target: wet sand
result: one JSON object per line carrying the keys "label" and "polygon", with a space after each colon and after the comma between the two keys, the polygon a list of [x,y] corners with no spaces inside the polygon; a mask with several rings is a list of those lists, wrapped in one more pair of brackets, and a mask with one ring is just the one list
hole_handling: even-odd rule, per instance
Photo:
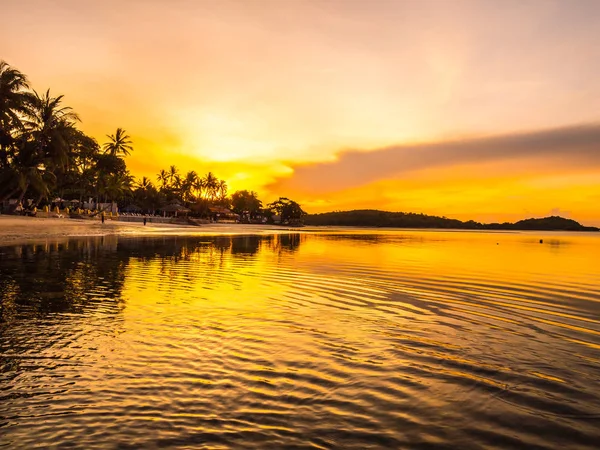
{"label": "wet sand", "polygon": [[295,231],[299,229],[268,225],[232,224],[209,224],[197,226],[178,224],[162,224],[149,222],[145,227],[142,222],[128,222],[112,220],[106,220],[103,225],[100,220],[88,220],[64,218],[40,218],[0,215],[0,245],[9,245],[24,242],[48,239],[58,239],[67,237],[121,235],[176,235],[183,234],[187,235],[200,234],[270,234]]}

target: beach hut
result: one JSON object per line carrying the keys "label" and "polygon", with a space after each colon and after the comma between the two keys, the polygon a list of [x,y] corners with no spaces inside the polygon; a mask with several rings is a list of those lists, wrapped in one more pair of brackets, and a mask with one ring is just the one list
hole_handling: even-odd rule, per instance
{"label": "beach hut", "polygon": [[221,222],[225,222],[234,223],[240,221],[240,215],[233,212],[229,209],[221,206],[213,206],[209,208],[211,216],[214,221]]}
{"label": "beach hut", "polygon": [[165,214],[163,215],[174,215],[172,216],[177,217],[180,215],[187,215],[191,210],[177,203],[173,203],[159,209]]}

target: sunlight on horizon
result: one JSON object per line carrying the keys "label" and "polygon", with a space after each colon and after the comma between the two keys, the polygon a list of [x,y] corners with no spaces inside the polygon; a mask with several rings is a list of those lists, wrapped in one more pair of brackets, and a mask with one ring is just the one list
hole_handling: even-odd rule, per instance
{"label": "sunlight on horizon", "polygon": [[[231,189],[255,189],[267,203],[282,195],[293,198],[314,212],[343,209],[374,208],[494,220],[545,214],[557,208],[588,224],[600,224],[596,206],[600,193],[600,161],[592,154],[600,139],[597,133],[586,143],[572,139],[582,150],[574,153],[567,143],[563,148],[544,151],[561,140],[551,136],[555,130],[600,122],[600,109],[591,99],[600,97],[600,50],[596,43],[600,20],[600,4],[581,1],[577,6],[545,2],[456,2],[451,6],[436,1],[414,2],[309,1],[303,2],[144,2],[77,3],[63,0],[50,4],[34,0],[7,0],[4,5],[5,19],[0,38],[4,45],[0,57],[28,75],[36,91],[50,87],[81,115],[81,129],[101,142],[119,126],[133,136],[135,152],[126,160],[134,175],[155,180],[159,170],[174,164],[182,171],[213,172],[228,181]],[[508,159],[517,163],[526,156],[533,161],[520,176],[522,183],[502,182],[492,168],[488,180],[481,177],[494,164],[505,165],[504,148],[496,148],[486,161],[471,160],[467,170],[456,148],[446,148],[442,164],[433,156],[422,155],[423,168],[382,172],[375,181],[361,176],[367,164],[355,164],[344,172],[344,182],[315,194],[331,174],[341,173],[349,152],[366,153],[373,165],[385,150],[395,146],[446,145],[456,140],[473,140],[489,136],[507,138],[524,133],[546,133],[550,136],[540,151],[519,147]],[[573,162],[587,170],[583,180]],[[442,174],[432,184],[428,171]],[[462,177],[444,182],[459,170]],[[377,191],[384,185],[391,191]]]}

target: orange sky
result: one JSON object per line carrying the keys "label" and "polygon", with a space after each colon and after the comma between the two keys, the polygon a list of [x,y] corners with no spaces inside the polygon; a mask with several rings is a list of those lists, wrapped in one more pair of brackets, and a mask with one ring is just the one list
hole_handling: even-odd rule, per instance
{"label": "orange sky", "polygon": [[0,57],[29,75],[35,89],[63,95],[82,117],[82,129],[102,142],[103,136],[123,126],[134,139],[136,149],[127,162],[135,176],[152,176],[173,163],[183,170],[212,171],[228,181],[231,189],[255,189],[266,202],[281,194],[301,202],[308,212],[360,208],[412,211],[483,220],[509,220],[560,213],[590,224],[600,224],[600,47],[600,3],[596,1],[514,1],[290,0],[204,1],[106,0],[102,2],[3,0],[0,33]]}

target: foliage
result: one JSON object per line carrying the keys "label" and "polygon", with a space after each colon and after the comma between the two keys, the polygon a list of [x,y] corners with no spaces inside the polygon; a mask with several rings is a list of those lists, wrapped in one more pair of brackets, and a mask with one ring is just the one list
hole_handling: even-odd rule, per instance
{"label": "foliage", "polygon": [[103,145],[104,152],[112,156],[129,156],[133,150],[132,143],[130,138],[122,128],[117,128],[117,129],[114,135],[107,135],[110,141]]}
{"label": "foliage", "polygon": [[2,60],[0,69],[0,201],[17,196],[18,200],[33,198],[35,207],[56,197],[79,197],[80,201],[88,197],[107,200],[119,200],[129,195],[132,182],[132,178],[121,155],[125,156],[132,151],[131,140],[121,128],[104,147],[106,151],[102,153],[96,141],[76,128],[80,117],[68,106],[64,105],[62,95],[55,96],[48,90],[41,94],[30,89],[26,77]]}
{"label": "foliage", "polygon": [[293,221],[299,221],[306,213],[297,202],[284,197],[280,197],[277,201],[268,204],[268,208],[273,211],[280,215],[282,223]]}
{"label": "foliage", "polygon": [[305,223],[311,225],[350,226],[363,226],[409,228],[472,229],[515,230],[558,230],[581,231],[596,231],[599,229],[592,227],[585,227],[572,220],[554,216],[541,219],[528,219],[514,223],[498,223],[484,224],[470,220],[466,222],[455,219],[421,214],[372,210],[353,210],[355,211],[334,212],[310,215],[305,218]]}
{"label": "foliage", "polygon": [[232,210],[236,213],[241,215],[247,213],[252,217],[260,211],[262,207],[262,202],[258,198],[256,192],[246,190],[236,191],[236,192],[232,194],[231,199]]}
{"label": "foliage", "polygon": [[[197,215],[209,215],[212,206],[228,208],[233,200],[235,211],[248,211],[252,214],[259,213],[262,203],[254,192],[239,191],[228,197],[228,184],[210,171],[203,176],[193,170],[184,174],[174,165],[157,173],[156,186],[147,176],[137,180],[129,173],[125,159],[134,151],[132,139],[123,128],[117,128],[115,132],[106,136],[107,140],[101,144],[77,128],[79,117],[64,101],[63,95],[54,96],[48,89],[41,94],[31,89],[26,75],[0,60],[0,204],[6,199],[33,199],[33,204],[24,207],[48,205],[56,197],[82,201],[92,198],[97,203],[116,201],[122,207],[130,206],[149,212],[157,212],[161,207],[174,203],[190,208]],[[282,216],[291,219],[301,217],[304,213],[298,204],[281,198],[274,206],[283,212]]]}

